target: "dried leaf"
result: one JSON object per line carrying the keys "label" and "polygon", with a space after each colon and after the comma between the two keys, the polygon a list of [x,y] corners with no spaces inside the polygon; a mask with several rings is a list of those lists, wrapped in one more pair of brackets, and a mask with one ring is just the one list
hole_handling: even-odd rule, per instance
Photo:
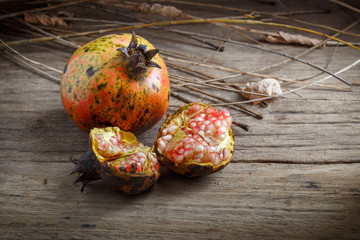
{"label": "dried leaf", "polygon": [[307,37],[302,35],[288,34],[290,33],[281,32],[281,31],[277,33],[278,35],[279,36],[269,35],[264,35],[263,37],[266,41],[274,43],[282,43],[289,44],[291,43],[296,44],[313,46],[321,42],[321,40],[316,39]]}
{"label": "dried leaf", "polygon": [[34,24],[39,24],[47,26],[57,26],[66,28],[70,26],[66,21],[61,18],[57,16],[50,16],[44,13],[40,13],[36,14],[25,13],[24,16],[24,20],[29,23]]}
{"label": "dried leaf", "polygon": [[139,5],[139,10],[144,13],[151,14],[159,14],[163,16],[174,18],[178,18],[178,17],[182,16],[182,11],[176,8],[177,7],[163,5],[159,4],[154,4],[150,5],[146,3],[143,3]]}
{"label": "dried leaf", "polygon": [[[272,78],[267,78],[255,83],[247,83],[245,88],[243,90],[247,92],[250,92],[262,94],[273,96],[282,94],[282,90],[279,82],[276,80]],[[259,101],[257,101],[253,102],[254,105],[259,104],[265,96],[262,96],[249,93],[242,93],[242,95],[246,98],[250,100],[254,100],[259,99]]]}

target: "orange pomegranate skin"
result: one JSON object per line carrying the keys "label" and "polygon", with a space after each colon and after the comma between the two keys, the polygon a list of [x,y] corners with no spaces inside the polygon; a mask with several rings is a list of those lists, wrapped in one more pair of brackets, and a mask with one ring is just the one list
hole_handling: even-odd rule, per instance
{"label": "orange pomegranate skin", "polygon": [[[158,53],[151,60],[156,63],[159,67],[146,67],[144,71],[138,71],[127,64],[127,56],[119,50],[119,48],[128,47],[132,38],[132,34],[112,34],[97,39],[84,45],[75,51],[65,66],[62,74],[60,88],[62,102],[65,109],[69,116],[79,127],[88,132],[95,127],[117,126],[124,131],[129,131],[136,134],[142,133],[157,123],[164,115],[168,107],[170,91],[167,68],[164,61]],[[142,37],[136,36],[137,44],[145,45],[147,50],[155,49],[153,45]]]}

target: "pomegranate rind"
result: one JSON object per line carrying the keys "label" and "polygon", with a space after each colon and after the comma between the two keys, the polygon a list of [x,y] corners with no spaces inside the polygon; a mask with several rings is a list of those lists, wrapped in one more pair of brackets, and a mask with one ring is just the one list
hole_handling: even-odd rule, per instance
{"label": "pomegranate rind", "polygon": [[93,152],[94,152],[97,158],[100,162],[114,160],[124,156],[133,154],[139,150],[139,147],[133,148],[125,152],[121,152],[116,154],[111,154],[105,155],[102,153],[100,153],[99,146],[99,141],[97,141],[97,135],[100,135],[104,137],[103,141],[112,146],[114,145],[110,142],[111,137],[115,137],[117,135],[115,134],[120,134],[121,138],[121,142],[125,145],[131,145],[136,146],[140,144],[140,143],[135,136],[135,135],[130,132],[123,131],[118,127],[107,127],[105,128],[95,128],[90,131],[90,138]]}
{"label": "pomegranate rind", "polygon": [[[158,139],[163,136],[163,130],[169,126],[175,118],[183,116],[185,112],[193,106],[193,105],[197,104],[203,109],[212,107],[211,106],[203,103],[198,102],[194,102],[185,105],[181,107],[173,114],[167,117],[160,129],[157,135],[154,146],[154,150],[158,158],[159,163],[169,169],[178,174],[183,175],[190,177],[197,177],[206,175],[214,173],[223,169],[230,161],[233,155],[235,142],[230,126],[227,133],[226,138],[220,145],[224,145],[228,148],[230,153],[228,158],[222,161],[216,165],[210,162],[196,162],[191,159],[184,162],[178,163],[172,161],[166,158],[162,152],[158,150]],[[182,137],[180,136],[184,133],[180,133],[178,137]],[[178,136],[174,136],[175,139]]]}
{"label": "pomegranate rind", "polygon": [[119,192],[127,194],[137,194],[145,191],[153,185],[157,181],[160,176],[160,172],[158,171],[150,173],[144,174],[146,173],[119,173],[116,169],[111,167],[107,162],[97,162],[101,165],[98,171],[101,179],[113,190]]}
{"label": "pomegranate rind", "polygon": [[[128,46],[132,38],[132,34],[111,34],[94,40],[84,45],[75,51],[68,61],[64,68],[61,78],[60,87],[60,93],[63,106],[69,116],[79,127],[88,132],[95,127],[101,128],[109,126],[117,126],[126,131],[139,134],[149,129],[157,123],[164,115],[167,111],[170,93],[170,86],[167,68],[164,61],[158,53],[151,60],[161,67],[149,67],[144,73],[138,74],[133,72],[126,67],[124,54],[117,49]],[[142,45],[146,45],[148,50],[155,49],[153,45],[144,38],[137,36],[137,42]]]}
{"label": "pomegranate rind", "polygon": [[[154,149],[143,145],[137,139],[132,133],[120,130],[118,127],[109,127],[105,128],[93,128],[90,133],[91,150],[89,154],[85,154],[78,160],[74,162],[76,165],[72,173],[77,172],[81,174],[75,182],[83,182],[83,189],[87,183],[94,180],[101,179],[113,190],[127,194],[135,194],[140,193],[146,190],[156,182],[160,176],[159,165]],[[124,146],[124,147],[129,146],[131,147],[126,149],[126,152],[104,156],[104,152],[99,151],[99,143],[98,139],[99,135],[103,136],[102,140],[109,144],[112,144],[110,140],[113,136],[118,136]],[[147,157],[144,163],[144,165],[139,172],[124,172],[120,171],[119,166],[131,156],[140,152]]]}
{"label": "pomegranate rind", "polygon": [[[130,132],[123,131],[116,127],[107,127],[105,128],[95,128],[91,130],[90,135],[90,139],[93,153],[96,155],[97,160],[101,163],[106,162],[106,164],[113,173],[115,175],[124,176],[126,177],[130,175],[135,176],[150,175],[157,170],[151,167],[151,161],[155,160],[157,165],[157,155],[153,152],[154,148],[151,148],[140,143],[136,137]],[[132,173],[119,171],[119,167],[123,161],[126,161],[130,156],[142,151],[145,155],[146,161],[144,162],[144,166],[140,172],[136,172]],[[102,135],[101,142],[105,142],[108,146],[115,147],[111,140],[118,136],[119,136],[121,146],[124,147],[124,151],[114,154],[106,154],[99,149],[100,142],[96,136]]]}

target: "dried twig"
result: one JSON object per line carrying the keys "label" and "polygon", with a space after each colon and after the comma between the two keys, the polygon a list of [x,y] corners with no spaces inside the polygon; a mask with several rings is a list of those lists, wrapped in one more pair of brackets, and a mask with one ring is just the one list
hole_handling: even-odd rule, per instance
{"label": "dried twig", "polygon": [[[214,20],[208,19],[202,19],[198,20],[184,20],[172,21],[158,22],[152,23],[140,24],[133,26],[128,26],[116,28],[107,29],[94,31],[84,32],[59,36],[56,37],[64,37],[83,36],[91,34],[109,32],[114,31],[125,30],[155,26],[159,26],[183,24],[197,23],[216,22],[244,22],[244,20],[236,20],[238,21],[233,20],[213,19]],[[205,36],[212,39],[226,41],[234,44],[241,45],[273,53],[279,55],[301,62],[331,75],[332,73],[323,68],[301,59],[289,55],[285,53],[278,52],[273,50],[257,46],[228,39],[225,39],[217,37],[201,34],[197,34],[200,35]],[[338,76],[332,75],[336,78],[348,85],[350,85],[347,81]],[[51,37],[46,40],[52,40],[55,38]],[[258,22],[260,21],[252,21],[252,23]],[[245,20],[246,23],[250,20]],[[335,39],[334,38],[329,36],[329,38]],[[6,44],[11,45],[11,42]],[[267,23],[261,22],[265,24]],[[358,47],[352,46],[356,48]]]}
{"label": "dried twig", "polygon": [[[229,10],[231,11],[244,12],[246,13],[251,12],[254,14],[258,14],[259,15],[264,14],[272,16],[277,18],[284,19],[288,19],[288,17],[284,17],[281,15],[288,15],[288,12],[267,12],[261,11],[263,12],[255,11],[251,11],[247,9],[238,8],[234,7],[230,7],[221,5],[213,4],[202,3],[191,1],[167,0],[152,0],[150,1],[164,2],[162,1],[171,2],[185,4],[197,6],[201,6],[215,8]],[[316,24],[296,19],[293,19],[293,21],[302,23],[307,25],[314,26],[337,32],[344,34],[353,36],[360,37],[360,34],[353,33],[344,31],[324,25]],[[291,12],[292,16],[293,15],[297,12]],[[327,14],[327,11],[323,12]],[[300,11],[300,15],[301,13],[303,11]]]}
{"label": "dried twig", "polygon": [[[217,51],[223,52],[224,50],[224,46],[219,46],[215,44],[205,40],[200,39],[190,35],[181,33],[177,33],[183,35],[189,38],[205,44],[213,48]],[[175,32],[170,29],[164,29],[166,28],[162,29],[165,31],[168,31]]]}
{"label": "dried twig", "polygon": [[262,74],[254,73],[232,68],[225,67],[213,65],[211,65],[203,63],[181,59],[170,57],[166,56],[168,57],[164,57],[165,60],[170,61],[175,61],[177,62],[189,64],[193,66],[200,66],[215,69],[225,71],[227,72],[238,73],[242,75],[247,75],[265,78],[273,78],[284,81],[293,81],[284,78]]}
{"label": "dried twig", "polygon": [[[236,88],[239,86],[233,84],[223,83],[218,83],[222,85],[217,86],[217,85],[210,84],[199,82],[197,82],[177,77],[173,76],[175,75],[170,75],[171,78],[176,80],[176,82],[181,82],[181,84],[172,85],[172,86],[177,87],[182,87],[195,86],[193,85],[208,87],[221,90],[238,93],[252,94],[255,95],[268,97],[269,95],[259,93],[255,93],[246,91],[244,91],[240,88]],[[184,81],[189,83],[191,84],[183,84]],[[226,85],[231,87],[233,88],[225,87],[223,86]]]}
{"label": "dried twig", "polygon": [[88,0],[75,0],[73,1],[67,2],[50,6],[38,8],[27,10],[22,11],[13,13],[5,14],[0,16],[0,20],[11,17],[14,17],[22,15],[26,13],[35,12],[36,12],[53,9],[62,7],[76,4],[87,1]]}
{"label": "dried twig", "polygon": [[[325,81],[333,77],[334,76],[330,75],[319,80],[312,83],[312,84],[294,89],[291,90],[283,93],[280,95],[275,96],[271,97],[267,97],[263,98],[263,100],[267,100],[273,98],[281,97],[288,94],[304,89],[312,85],[314,85]],[[360,63],[360,58],[353,63],[340,70],[333,74],[337,75],[342,73],[350,69],[356,65]],[[241,101],[233,102],[226,104],[215,104],[213,105],[219,106],[223,105],[236,104],[251,103],[257,100],[249,100],[247,101]]]}
{"label": "dried twig", "polygon": [[[238,73],[240,73],[237,76],[247,75],[252,76],[263,78],[272,78],[283,81],[284,82],[289,82],[304,85],[309,85],[310,83],[298,81],[299,80],[295,80],[279,77],[256,73],[243,71],[244,70],[235,69],[231,68],[212,65],[197,62],[193,61],[186,60],[170,57],[164,57],[164,59],[170,61],[174,61],[182,63],[186,63],[191,65],[194,66],[199,66],[211,68],[229,72]],[[350,90],[349,88],[345,88],[336,86],[326,85],[316,84],[316,86],[328,88],[332,88],[340,90],[344,90],[346,91]],[[203,83],[213,82],[214,80],[215,79],[211,79],[203,82],[201,83],[205,84]],[[194,84],[192,83],[188,84],[183,84],[178,86],[188,86]],[[220,80],[215,80],[218,81]]]}
{"label": "dried twig", "polygon": [[[318,72],[320,73],[317,73],[311,76],[305,77],[301,79],[296,79],[299,81],[303,81],[308,80],[314,78],[323,74],[323,72]],[[329,62],[328,63],[324,68],[327,69],[328,69],[328,68],[334,59],[335,55],[336,52],[338,48],[336,47],[331,57]],[[283,87],[293,84],[291,83],[286,83],[281,86]],[[339,89],[342,90],[351,91],[351,88],[346,88],[348,89]],[[334,86],[332,87],[336,87],[338,86]],[[330,85],[325,85],[328,86]]]}
{"label": "dried twig", "polygon": [[76,44],[75,44],[69,41],[62,39],[62,38],[55,35],[47,32],[33,25],[22,20],[18,18],[15,19],[30,28],[35,30],[47,36],[52,37],[56,40],[55,41],[61,44],[75,48],[79,48],[81,46]]}
{"label": "dried twig", "polygon": [[[43,71],[27,63],[16,57],[12,54],[5,50],[1,51],[21,65],[42,76],[48,79],[57,83],[61,83],[59,79]],[[61,73],[61,71],[45,65],[25,57],[13,49],[8,46],[7,46],[17,54],[24,58],[27,61],[43,66],[56,72]],[[188,103],[192,102],[183,97],[179,94],[175,92],[171,91],[171,95],[187,103]],[[240,123],[234,120],[233,124],[241,128],[246,131],[248,131],[250,127],[246,124]],[[6,43],[5,43],[0,39],[1,42],[6,45]]]}
{"label": "dried twig", "polygon": [[283,9],[287,12],[290,19],[294,19],[294,18],[291,13],[289,9],[285,6],[281,0],[277,0],[277,1]]}
{"label": "dried twig", "polygon": [[132,23],[119,21],[111,20],[97,19],[89,18],[71,17],[63,17],[64,20],[71,21],[89,22],[96,23],[106,23],[120,25],[125,25],[127,26],[132,25],[136,25],[136,23]]}
{"label": "dried twig", "polygon": [[[330,39],[326,39],[324,40],[310,48],[307,49],[301,53],[296,55],[297,58],[302,56],[312,51],[317,48],[318,48],[327,43]],[[254,72],[258,72],[267,70],[271,68],[278,67],[281,65],[282,65],[291,61],[292,59],[291,60],[290,58],[283,61],[268,66],[260,69]],[[346,30],[350,29],[356,25],[360,22],[360,20],[357,20],[348,26],[343,29],[342,31],[346,31]],[[339,32],[336,33],[331,36],[335,37],[339,35],[341,33]]]}
{"label": "dried twig", "polygon": [[41,63],[30,59],[21,54],[17,51],[9,46],[1,39],[0,38],[0,42],[3,44],[11,51],[25,60],[34,64],[42,66],[50,70],[54,71],[58,73],[63,73],[60,70],[56,69]]}
{"label": "dried twig", "polygon": [[[207,19],[202,19],[198,20],[182,20],[166,22],[159,22],[143,24],[140,24],[132,26],[128,26],[117,28],[108,29],[95,31],[84,32],[75,34],[71,34],[59,36],[56,37],[61,37],[82,36],[97,33],[101,33],[113,31],[117,30],[121,30],[137,28],[142,28],[161,25],[167,25],[187,23],[187,24],[191,23],[195,23],[191,21],[194,21],[199,23],[203,23],[207,21],[213,22],[211,20]],[[323,68],[301,59],[296,57],[291,56],[285,53],[278,52],[273,50],[257,46],[228,39],[224,39],[217,37],[201,34],[197,34],[210,38],[224,41],[239,45],[241,45],[269,52],[289,58],[303,63],[322,71],[327,73],[331,75],[332,73]],[[338,76],[333,76],[348,85],[350,85],[347,81]],[[47,40],[52,40],[55,38],[51,38]],[[6,44],[11,45],[11,42]],[[222,20],[220,19],[214,19],[217,20]],[[333,39],[335,38],[331,37],[329,37]],[[226,21],[230,21],[232,20],[228,20]],[[353,46],[356,48],[358,47]]]}
{"label": "dried twig", "polygon": [[[227,99],[221,97],[210,93],[206,91],[190,86],[185,86],[185,88],[202,94],[216,99],[226,103],[230,103],[231,101]],[[239,104],[232,104],[240,109],[238,110],[253,116],[257,118],[258,119],[263,119],[263,116],[260,114],[248,109],[243,106]]]}
{"label": "dried twig", "polygon": [[204,37],[216,40],[219,40],[235,44],[245,46],[252,48],[254,48],[260,50],[265,51],[286,57],[296,61],[298,61],[302,63],[310,66],[317,69],[322,71],[334,77],[347,84],[348,85],[350,85],[350,83],[338,76],[319,66],[315,65],[311,63],[296,57],[292,56],[289,55],[285,53],[279,52],[273,50],[258,46],[229,39],[226,39],[218,37],[203,34],[195,33],[194,32],[195,35]]}
{"label": "dried twig", "polygon": [[[139,24],[131,26],[126,26],[122,27],[91,31],[65,35],[57,36],[62,38],[69,37],[84,36],[92,34],[100,34],[117,31],[146,28],[157,26],[179,25],[186,24],[212,23],[237,23],[255,25],[263,25],[280,27],[298,30],[303,31],[322,36],[341,42],[355,49],[360,50],[360,48],[338,38],[330,36],[329,35],[305,28],[301,28],[290,25],[270,22],[265,22],[252,20],[224,19],[192,19],[188,20],[167,21],[148,23]],[[53,40],[53,38],[45,38],[41,40],[37,38],[37,41],[44,41]],[[11,45],[16,43],[7,43]]]}
{"label": "dried twig", "polygon": [[[196,71],[185,68],[184,67],[176,66],[170,63],[167,63],[167,65],[171,67],[188,73],[194,75],[205,78],[206,79],[212,79],[213,77],[208,75],[208,74],[201,73]],[[236,106],[241,109],[241,111],[251,116],[253,116],[259,119],[263,119],[262,115],[244,106],[238,105],[240,106]],[[201,92],[201,89],[200,91],[196,91],[198,92],[211,97],[216,98],[216,97],[211,96],[214,94],[209,95],[210,93],[205,92]],[[225,98],[218,97],[217,99],[221,101]],[[224,102],[226,102],[229,100],[225,99]]]}
{"label": "dried twig", "polygon": [[[298,19],[293,19],[293,21],[299,23],[304,24],[315,27],[320,28],[326,29],[332,31],[351,36],[360,37],[360,34],[349,32],[348,33],[346,29],[345,31],[343,30],[337,29],[326,25],[318,24],[302,20]],[[274,17],[278,18],[279,19],[288,20],[288,18],[286,17],[274,15]]]}
{"label": "dried twig", "polygon": [[14,61],[18,64],[40,75],[48,79],[57,83],[60,83],[60,81],[58,78],[51,75],[46,72],[39,69],[26,62],[15,56],[11,53],[6,50],[2,49],[4,50],[0,50],[7,56],[11,58],[10,59]]}
{"label": "dried twig", "polygon": [[349,5],[350,4],[347,4],[341,1],[335,0],[327,0],[334,3],[335,3],[339,5],[347,8],[358,13],[360,13],[360,9],[354,7]]}

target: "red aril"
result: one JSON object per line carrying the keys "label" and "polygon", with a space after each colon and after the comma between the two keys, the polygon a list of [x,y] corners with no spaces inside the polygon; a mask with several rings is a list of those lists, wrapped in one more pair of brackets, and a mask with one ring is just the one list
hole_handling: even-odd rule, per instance
{"label": "red aril", "polygon": [[202,103],[191,103],[182,107],[175,113],[167,118],[159,132],[155,142],[155,151],[158,156],[159,162],[175,172],[181,174],[189,176],[199,176],[212,173],[224,168],[229,162],[232,156],[234,148],[234,139],[231,129],[232,118],[226,109],[219,111],[210,106]]}

